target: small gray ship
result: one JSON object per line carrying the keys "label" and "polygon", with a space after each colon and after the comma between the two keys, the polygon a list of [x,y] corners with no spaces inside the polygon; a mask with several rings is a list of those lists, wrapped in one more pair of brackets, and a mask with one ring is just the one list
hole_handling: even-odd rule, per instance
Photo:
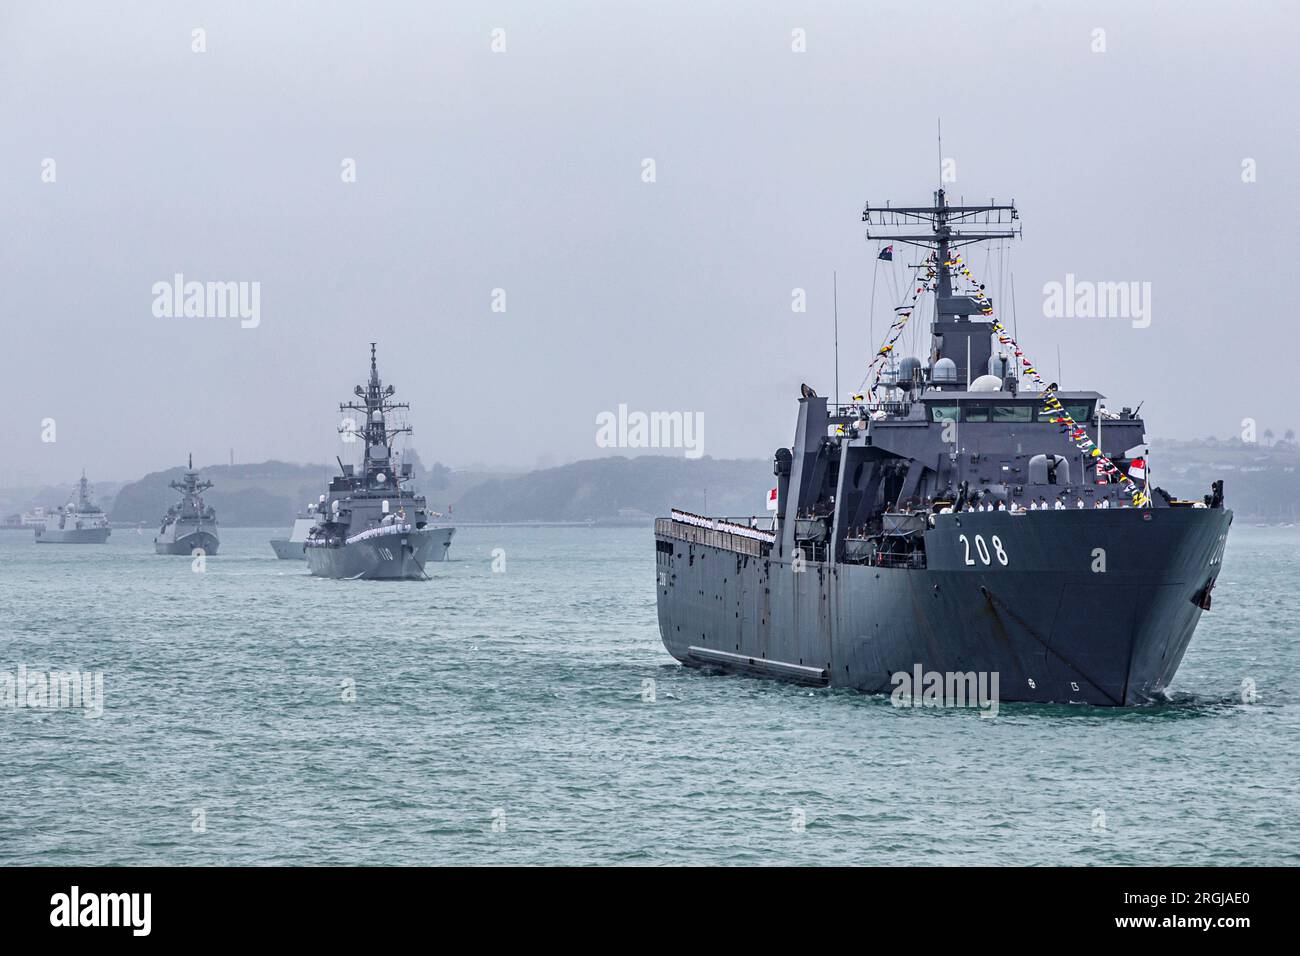
{"label": "small gray ship", "polygon": [[405,487],[413,479],[411,462],[397,463],[392,444],[398,435],[413,433],[409,425],[390,424],[387,416],[410,405],[390,401],[396,388],[382,385],[376,365],[375,344],[371,343],[370,377],[366,386],[357,385],[353,392],[360,401],[340,404],[340,411],[359,413],[364,424],[339,429],[363,443],[363,460],[359,474],[353,465],[339,461],[340,474],[334,478],[317,506],[317,520],[304,545],[310,573],[320,577],[376,580],[427,579],[424,569],[426,562],[445,560],[455,529],[435,524],[440,515],[428,509],[425,498]]}
{"label": "small gray ship", "polygon": [[285,560],[306,560],[305,549],[307,537],[317,521],[316,505],[310,505],[298,514],[287,538],[270,539],[270,544],[278,559]]}
{"label": "small gray ship", "polygon": [[204,504],[202,493],[214,486],[211,481],[201,479],[199,473],[194,469],[191,453],[187,470],[180,481],[171,481],[169,487],[181,492],[181,499],[176,505],[170,506],[163,518],[159,532],[154,540],[156,553],[168,555],[190,555],[200,552],[206,555],[216,555],[219,544],[216,514],[213,508]]}
{"label": "small gray ship", "polygon": [[93,500],[91,490],[84,471],[78,483],[76,501],[67,503],[63,508],[51,511],[45,518],[45,523],[34,530],[36,543],[106,544],[111,532],[105,512]]}
{"label": "small gray ship", "polygon": [[[982,674],[996,676],[999,700],[1127,706],[1164,700],[1201,615],[1209,609],[1233,516],[1224,506],[1222,481],[1196,500],[1183,500],[1150,483],[1143,421],[1133,407],[1111,412],[1095,390],[1066,391],[1046,380],[1008,326],[994,317],[993,302],[958,250],[972,243],[1017,236],[1015,205],[949,205],[941,188],[932,206],[865,207],[869,239],[922,249],[886,340],[872,361],[863,393],[836,405],[803,386],[792,446],[774,453],[775,515],[769,529],[747,519],[714,518],[678,511],[656,520],[657,608],[662,641],[673,658],[699,668],[879,693],[898,692],[904,675],[926,675],[926,693],[949,703]],[[926,294],[934,296],[928,356],[895,359],[903,330]],[[921,701],[921,688],[907,681],[913,701]]]}

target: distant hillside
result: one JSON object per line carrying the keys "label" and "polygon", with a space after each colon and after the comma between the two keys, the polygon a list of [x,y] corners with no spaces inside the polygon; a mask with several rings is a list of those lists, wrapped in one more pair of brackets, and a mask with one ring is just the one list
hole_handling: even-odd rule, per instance
{"label": "distant hillside", "polygon": [[[300,465],[277,461],[251,464],[205,466],[201,470],[203,477],[214,482],[214,487],[203,495],[206,502],[216,509],[219,523],[229,526],[272,526],[289,523],[297,509],[314,500],[323,491],[331,471],[325,465]],[[186,469],[179,467],[160,472],[151,473],[122,487],[115,497],[110,515],[112,521],[155,523],[177,498],[177,493],[168,486],[170,482],[181,478]]]}
{"label": "distant hillside", "polygon": [[672,506],[716,515],[764,515],[766,495],[774,483],[770,463],[759,460],[715,460],[707,457],[697,460],[649,455],[630,459],[622,456],[582,461],[513,478],[488,480],[473,488],[455,502],[454,516],[468,520],[501,521],[645,520],[666,514]]}
{"label": "distant hillside", "polygon": [[1236,438],[1224,440],[1210,438],[1192,441],[1155,440],[1150,443],[1153,482],[1179,497],[1198,498],[1208,491],[1212,480],[1224,480],[1226,504],[1245,520],[1275,522],[1292,522],[1300,520],[1300,448],[1292,439],[1268,443],[1246,443]]}

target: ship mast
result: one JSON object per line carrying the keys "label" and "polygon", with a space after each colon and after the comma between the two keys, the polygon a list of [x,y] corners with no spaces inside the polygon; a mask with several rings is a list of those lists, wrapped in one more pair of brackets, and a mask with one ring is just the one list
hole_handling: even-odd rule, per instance
{"label": "ship mast", "polygon": [[[1012,225],[1019,217],[1014,204],[948,205],[944,188],[939,187],[932,206],[893,207],[865,205],[861,221],[876,226],[926,226],[929,230],[900,233],[868,229],[867,239],[900,242],[934,250],[936,315],[931,327],[932,345],[929,365],[931,372],[940,358],[950,358],[958,368],[956,380],[963,383],[984,373],[971,374],[973,368],[986,367],[991,354],[987,322],[982,319],[982,303],[970,296],[954,296],[952,290],[952,257],[957,249],[977,242],[1014,238],[1020,235],[1020,228]],[[1011,225],[1008,229],[978,228],[990,226]],[[953,227],[959,225],[969,227],[960,231]]]}
{"label": "ship mast", "polygon": [[412,434],[412,429],[406,425],[389,427],[386,420],[387,413],[401,409],[409,409],[409,404],[388,401],[395,392],[393,385],[383,386],[377,370],[376,343],[371,342],[370,378],[365,386],[355,386],[354,393],[362,402],[340,403],[340,412],[352,411],[361,412],[365,416],[361,439],[365,442],[361,482],[364,489],[385,490],[391,488],[397,491],[407,476],[392,473],[392,442],[399,434]]}
{"label": "ship mast", "polygon": [[209,480],[199,480],[198,472],[193,469],[192,453],[190,453],[188,461],[188,468],[180,482],[174,480],[169,483],[169,487],[181,492],[185,503],[196,509],[202,510],[203,504],[201,497],[202,492],[213,487],[213,483]]}

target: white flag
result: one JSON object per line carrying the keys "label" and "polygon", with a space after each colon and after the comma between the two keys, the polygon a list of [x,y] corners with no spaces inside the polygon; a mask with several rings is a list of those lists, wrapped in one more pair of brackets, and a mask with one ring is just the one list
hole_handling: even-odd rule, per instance
{"label": "white flag", "polygon": [[772,511],[778,511],[778,488],[774,488],[770,490],[767,500],[767,510]]}

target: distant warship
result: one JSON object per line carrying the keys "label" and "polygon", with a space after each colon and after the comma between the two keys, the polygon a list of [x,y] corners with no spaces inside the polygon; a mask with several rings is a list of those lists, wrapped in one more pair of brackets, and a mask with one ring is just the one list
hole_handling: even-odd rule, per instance
{"label": "distant warship", "polygon": [[310,530],[317,523],[316,505],[309,505],[306,509],[298,513],[288,537],[271,539],[270,543],[277,557],[283,560],[306,560],[305,545]]}
{"label": "distant warship", "polygon": [[340,404],[340,412],[361,412],[365,421],[359,431],[352,428],[340,429],[363,443],[364,455],[360,473],[340,460],[340,475],[332,480],[317,509],[317,522],[307,537],[305,551],[311,574],[333,578],[394,579],[425,579],[424,564],[431,560],[445,560],[455,529],[432,526],[431,521],[441,516],[427,509],[425,498],[402,487],[411,480],[413,468],[409,461],[396,465],[392,444],[396,436],[413,432],[406,425],[389,425],[385,416],[410,405],[388,401],[395,392],[393,385],[382,386],[376,366],[375,346],[372,342],[369,384],[353,389],[360,401]]}
{"label": "distant warship", "polygon": [[154,542],[157,554],[189,555],[200,549],[207,555],[216,555],[218,548],[217,520],[214,509],[204,504],[201,493],[214,486],[211,481],[202,480],[194,469],[190,455],[188,468],[181,481],[171,481],[169,487],[182,493],[179,503],[168,508]]}
{"label": "distant warship", "polygon": [[44,524],[35,529],[36,543],[105,543],[111,532],[106,515],[101,508],[94,504],[88,482],[83,472],[78,484],[77,500],[49,513]]}
{"label": "distant warship", "polygon": [[[1124,706],[1164,699],[1221,570],[1232,512],[1224,508],[1221,480],[1201,500],[1180,500],[1151,484],[1138,410],[1108,411],[1096,391],[1063,391],[1032,363],[957,250],[973,242],[1014,237],[1015,205],[949,205],[941,188],[932,207],[866,207],[862,220],[872,225],[922,225],[923,230],[867,237],[924,249],[887,337],[868,369],[869,388],[842,406],[803,386],[793,445],[775,452],[774,520],[769,531],[746,519],[711,518],[678,511],[656,521],[658,617],[663,644],[674,657],[690,666],[873,692],[897,691],[901,674],[940,674],[947,689],[977,673],[998,676],[1002,701],[1074,702]],[[894,350],[920,296],[934,294],[929,355],[895,360]]]}

